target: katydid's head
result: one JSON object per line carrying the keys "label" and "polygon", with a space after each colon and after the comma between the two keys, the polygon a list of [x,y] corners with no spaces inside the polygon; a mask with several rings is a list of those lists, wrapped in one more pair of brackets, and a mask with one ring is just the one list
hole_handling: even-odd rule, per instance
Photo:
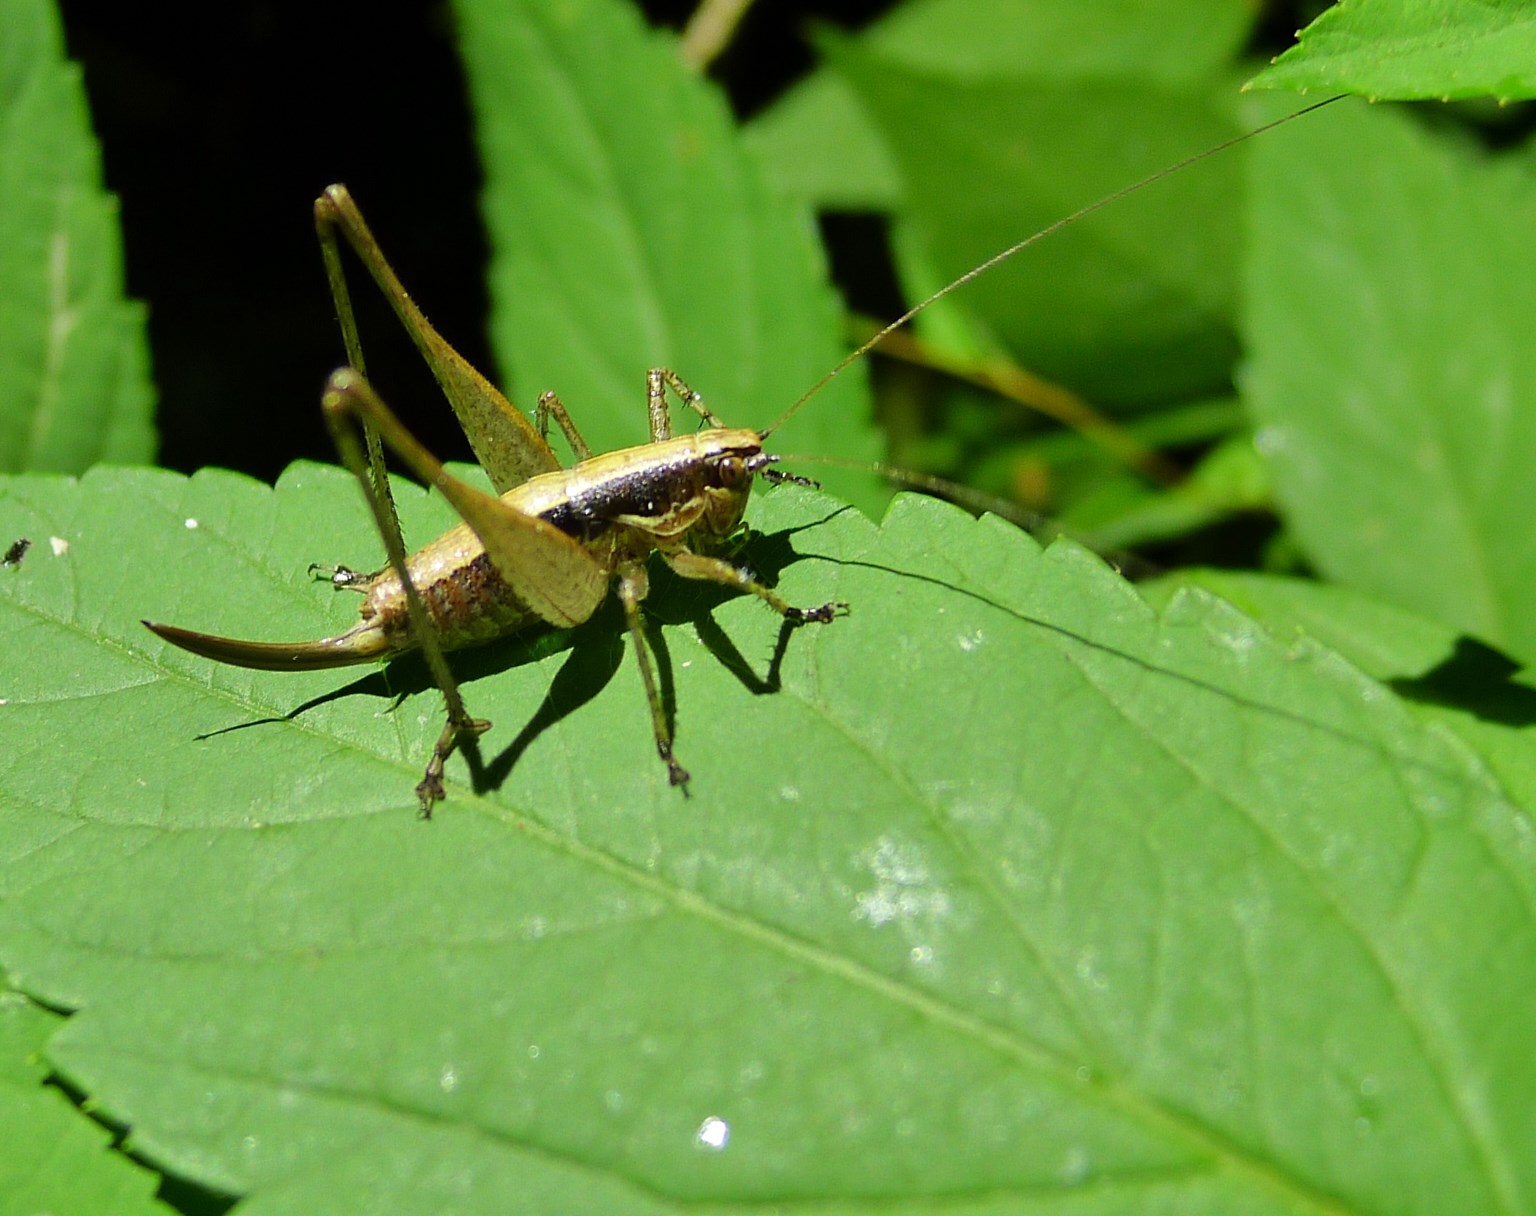
{"label": "katydid's head", "polygon": [[724,431],[703,432],[706,448],[696,465],[696,476],[692,478],[692,491],[702,507],[692,527],[702,536],[719,541],[731,536],[740,526],[754,479],[759,476],[775,485],[787,482],[818,489],[818,482],[774,468],[781,457],[764,451],[755,432]]}

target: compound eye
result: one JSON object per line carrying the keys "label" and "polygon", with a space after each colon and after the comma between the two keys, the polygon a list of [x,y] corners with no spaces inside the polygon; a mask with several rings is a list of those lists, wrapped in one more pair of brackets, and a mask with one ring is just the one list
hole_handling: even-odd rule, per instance
{"label": "compound eye", "polygon": [[735,488],[743,483],[749,477],[745,462],[740,457],[728,456],[720,459],[717,464],[719,483],[726,488]]}

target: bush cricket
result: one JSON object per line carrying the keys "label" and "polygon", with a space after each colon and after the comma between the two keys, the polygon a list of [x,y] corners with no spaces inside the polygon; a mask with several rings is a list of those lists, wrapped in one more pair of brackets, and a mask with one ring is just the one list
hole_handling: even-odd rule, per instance
{"label": "bush cricket", "polygon": [[[388,566],[371,576],[335,567],[332,582],[364,593],[359,622],[337,636],[300,643],[247,642],[148,621],[144,625],[167,642],[217,662],[265,670],[312,670],[370,662],[419,649],[446,703],[446,721],[415,792],[424,818],[444,795],[443,766],[460,744],[488,730],[490,723],[470,716],[444,653],[541,624],[570,628],[590,618],[614,587],[620,601],[649,706],[655,744],[672,784],[686,791],[689,775],[673,754],[672,729],[645,639],[641,605],[648,591],[647,564],[653,551],[683,578],[717,583],[761,598],[789,625],[830,622],[848,607],[836,602],[797,608],[720,554],[739,533],[753,480],[815,484],[777,469],[764,443],[829,381],[930,305],[1054,232],[1200,161],[1326,104],[1326,100],[1216,145],[1109,194],[991,256],[917,304],[846,356],[764,430],[728,428],[678,374],[659,367],[646,373],[650,442],[594,456],[557,395],[547,391],[539,400],[533,424],[439,335],[400,283],[345,186],[329,186],[314,203],[317,232],[349,362],[328,380],[321,406],[342,460],[362,487],[388,554]],[[356,254],[414,341],[460,421],[496,496],[454,477],[409,434],[368,382],[340,251],[343,241]],[[384,444],[450,503],[463,522],[413,555],[405,549],[384,469]],[[668,391],[705,424],[692,434],[673,435]],[[559,426],[577,459],[564,469],[547,441],[551,421]]]}

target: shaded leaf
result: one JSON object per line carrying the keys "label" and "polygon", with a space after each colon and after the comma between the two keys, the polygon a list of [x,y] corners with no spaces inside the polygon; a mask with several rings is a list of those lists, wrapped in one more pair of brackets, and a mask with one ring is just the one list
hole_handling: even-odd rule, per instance
{"label": "shaded leaf", "polygon": [[[1123,0],[1095,0],[1067,6],[1045,0],[908,0],[859,33],[857,45],[883,60],[962,84],[986,80],[1072,87],[1124,76],[1180,87],[1207,78],[1239,50],[1253,21],[1250,6],[1228,0],[1181,0],[1152,7]],[[899,179],[878,129],[864,112],[856,94],[836,71],[821,66],[749,125],[748,136],[785,189],[825,207],[891,207],[900,193]]]}
{"label": "shaded leaf", "polygon": [[[1096,198],[1236,133],[1231,120],[1208,93],[1132,81],[1094,82],[1090,108],[1081,89],[994,81],[956,83],[895,66],[848,47],[835,60],[880,126],[903,174],[906,219],[918,226],[930,263],[922,287],[936,287]],[[1025,366],[1099,401],[1129,403],[1221,389],[1236,350],[1232,329],[1238,248],[1237,208],[1240,164],[1224,156],[1075,225],[967,286],[962,305]]]}
{"label": "shaded leaf", "polygon": [[1245,330],[1252,357],[1242,384],[1287,522],[1312,563],[1329,578],[1396,602],[1529,658],[1536,654],[1536,537],[1526,523],[1536,445],[1536,346],[1530,342],[1529,318],[1536,314],[1536,183],[1519,164],[1500,163],[1418,129],[1400,113],[1339,105],[1261,141],[1254,149],[1254,236],[1247,269]]}
{"label": "shaded leaf", "polygon": [[1149,490],[1141,480],[1129,474],[1099,482],[1094,495],[1074,504],[1063,520],[1074,530],[1113,550],[1149,545],[1208,526],[1237,513],[1266,510],[1272,503],[1266,469],[1254,449],[1251,436],[1241,433],[1214,446],[1176,487]]}
{"label": "shaded leaf", "polygon": [[98,148],[91,134],[79,69],[64,59],[57,14],[49,0],[0,0],[0,230],[5,234],[0,243],[0,470],[80,471],[98,461],[141,463],[154,457],[153,390],[150,383],[143,306],[123,299],[122,257],[115,199],[102,191]]}
{"label": "shaded leaf", "polygon": [[745,128],[745,139],[762,160],[776,185],[788,194],[829,210],[891,210],[900,203],[901,179],[876,125],[868,118],[848,84],[825,67],[797,85]]}

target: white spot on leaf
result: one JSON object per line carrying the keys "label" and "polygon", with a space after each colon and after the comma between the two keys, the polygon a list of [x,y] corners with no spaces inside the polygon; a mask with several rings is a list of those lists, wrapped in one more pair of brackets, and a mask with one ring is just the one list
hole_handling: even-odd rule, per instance
{"label": "white spot on leaf", "polygon": [[[861,859],[875,880],[874,888],[857,893],[853,916],[876,926],[897,922],[908,924],[943,917],[950,911],[951,903],[948,891],[934,884],[925,860],[917,848],[902,843],[883,835]],[[925,946],[927,962],[932,960],[932,949]]]}
{"label": "white spot on leaf", "polygon": [[731,1132],[729,1122],[716,1116],[710,1116],[702,1122],[695,1135],[695,1142],[698,1147],[713,1151],[723,1150],[728,1144]]}

